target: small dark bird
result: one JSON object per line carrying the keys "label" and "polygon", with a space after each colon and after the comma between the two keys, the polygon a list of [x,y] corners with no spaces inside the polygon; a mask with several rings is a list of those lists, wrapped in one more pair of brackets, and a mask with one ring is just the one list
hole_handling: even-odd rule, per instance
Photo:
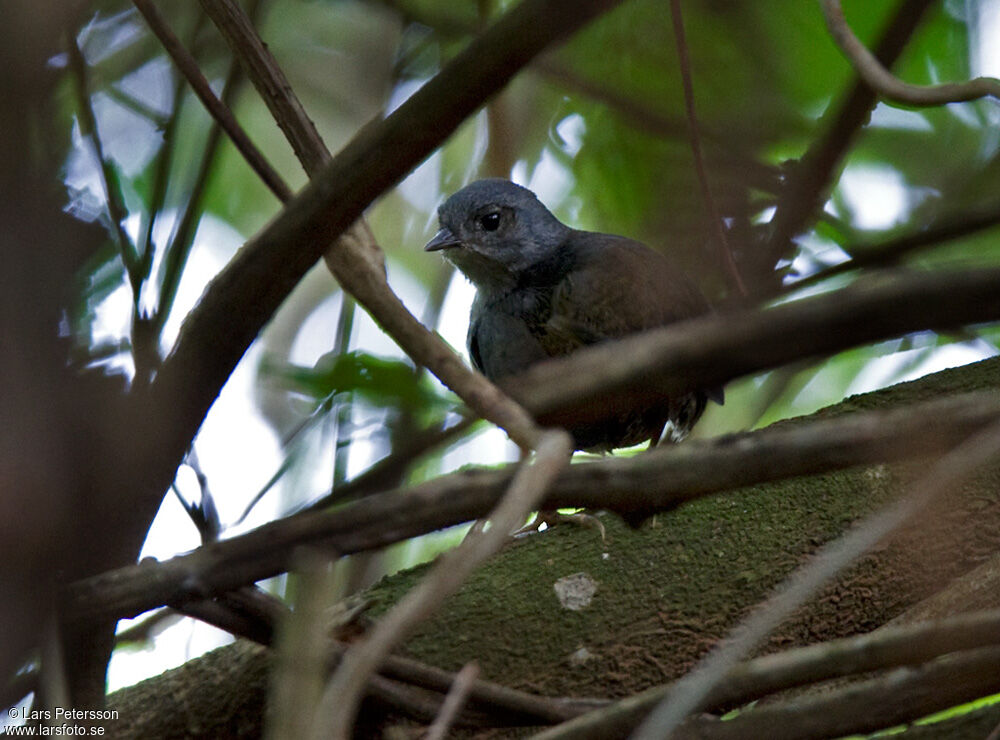
{"label": "small dark bird", "polygon": [[[492,381],[521,372],[536,362],[570,353],[582,347],[707,313],[710,307],[698,288],[666,256],[634,240],[613,235],[576,230],[561,223],[530,190],[503,179],[485,179],[472,183],[451,196],[439,209],[440,230],[424,248],[428,251],[440,250],[477,287],[477,293],[471,311],[467,345],[474,366]],[[704,411],[708,397],[722,403],[721,389],[694,392],[647,408],[629,410],[613,418],[569,429],[578,449],[601,452],[660,439],[669,421],[674,442],[684,438]]]}

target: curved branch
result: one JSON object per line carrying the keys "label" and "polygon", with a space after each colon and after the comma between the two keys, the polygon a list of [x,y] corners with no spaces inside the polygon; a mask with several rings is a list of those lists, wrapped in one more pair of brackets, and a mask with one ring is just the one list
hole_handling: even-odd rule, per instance
{"label": "curved branch", "polygon": [[985,97],[1000,98],[1000,79],[980,77],[961,83],[946,83],[934,85],[918,85],[904,82],[890,72],[879,61],[854,34],[845,18],[840,0],[820,0],[826,23],[831,34],[858,73],[870,87],[882,97],[903,104],[918,106],[936,106],[959,102],[966,102]]}

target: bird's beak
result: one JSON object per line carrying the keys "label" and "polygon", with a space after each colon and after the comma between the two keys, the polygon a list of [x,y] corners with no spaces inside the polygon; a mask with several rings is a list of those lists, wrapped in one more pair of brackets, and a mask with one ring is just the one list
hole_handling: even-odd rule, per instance
{"label": "bird's beak", "polygon": [[424,248],[425,251],[436,251],[459,246],[461,242],[448,228],[442,227],[430,241],[426,245]]}

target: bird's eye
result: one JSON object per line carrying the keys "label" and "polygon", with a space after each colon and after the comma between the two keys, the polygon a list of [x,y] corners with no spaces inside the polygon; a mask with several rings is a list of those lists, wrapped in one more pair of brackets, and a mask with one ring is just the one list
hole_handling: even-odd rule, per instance
{"label": "bird's eye", "polygon": [[491,212],[480,217],[479,222],[485,231],[496,231],[500,224],[500,212]]}

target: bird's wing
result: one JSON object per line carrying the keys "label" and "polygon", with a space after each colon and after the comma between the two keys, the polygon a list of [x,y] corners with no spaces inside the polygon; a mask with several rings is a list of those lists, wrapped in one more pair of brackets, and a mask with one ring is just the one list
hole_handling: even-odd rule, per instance
{"label": "bird's wing", "polygon": [[546,325],[549,335],[544,342],[553,354],[562,354],[578,347],[664,325],[705,313],[709,310],[708,303],[682,271],[663,255],[638,242],[620,237],[578,231],[573,234],[577,263],[553,291],[551,317]]}

